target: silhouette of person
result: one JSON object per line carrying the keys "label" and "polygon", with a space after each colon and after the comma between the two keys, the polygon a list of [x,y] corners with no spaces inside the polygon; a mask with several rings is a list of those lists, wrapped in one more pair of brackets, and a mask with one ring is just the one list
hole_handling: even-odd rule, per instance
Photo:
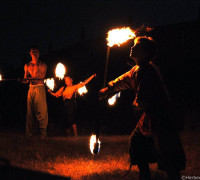
{"label": "silhouette of person", "polygon": [[27,99],[27,106],[26,127],[26,135],[28,136],[32,136],[36,133],[38,125],[39,125],[40,132],[40,136],[42,139],[46,138],[47,134],[48,116],[48,112],[46,100],[46,93],[44,83],[44,79],[46,74],[47,68],[46,64],[43,62],[39,60],[39,58],[40,52],[38,47],[35,46],[30,49],[30,55],[32,59],[28,64],[25,64],[24,69],[24,83],[26,83],[30,82]]}
{"label": "silhouette of person", "polygon": [[77,130],[76,111],[76,94],[77,90],[85,85],[91,81],[96,75],[97,74],[93,74],[92,76],[85,80],[85,81],[75,85],[73,85],[73,80],[71,77],[67,76],[65,78],[65,85],[67,86],[63,86],[56,92],[55,93],[49,90],[48,91],[50,94],[56,97],[58,97],[62,96],[63,98],[64,105],[63,114],[64,122],[63,122],[65,130],[68,136],[70,136],[70,129],[72,126],[75,137],[76,136],[78,135]]}
{"label": "silhouette of person", "polygon": [[157,162],[160,169],[166,171],[170,180],[180,180],[180,170],[185,169],[185,162],[186,164],[185,154],[178,134],[173,125],[174,119],[171,106],[171,100],[166,86],[156,65],[151,61],[155,58],[157,50],[157,46],[154,40],[150,37],[137,37],[134,41],[134,45],[131,49],[130,58],[135,61],[136,65],[129,71],[110,82],[106,88],[99,90],[100,100],[108,98],[117,92],[127,89],[133,89],[135,94],[135,98],[132,105],[134,109],[139,115],[139,120],[134,130],[131,135],[129,143],[129,153],[131,165],[137,165],[140,171],[139,176],[139,180],[147,180],[151,179],[149,164]]}

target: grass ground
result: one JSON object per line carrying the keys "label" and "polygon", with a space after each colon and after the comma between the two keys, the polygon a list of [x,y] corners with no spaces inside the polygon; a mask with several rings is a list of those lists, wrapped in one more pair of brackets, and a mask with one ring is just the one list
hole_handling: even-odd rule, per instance
{"label": "grass ground", "polygon": [[[100,136],[101,148],[99,155],[91,155],[89,148],[89,136],[84,136],[75,138],[73,137],[50,137],[46,140],[41,141],[40,138],[26,139],[22,133],[6,132],[0,132],[0,157],[10,160],[12,166],[39,171],[46,172],[51,174],[70,177],[74,179],[94,180],[109,179],[138,179],[138,170],[136,166],[133,166],[131,172],[127,177],[123,178],[123,176],[129,168],[128,153],[128,144],[129,136]],[[193,176],[200,176],[200,132],[192,133],[181,133],[181,137],[186,155],[187,161],[187,165],[186,170],[181,172],[182,175]],[[158,170],[156,164],[152,164],[150,167],[152,171],[152,176],[154,180],[165,180],[167,175],[163,172]]]}

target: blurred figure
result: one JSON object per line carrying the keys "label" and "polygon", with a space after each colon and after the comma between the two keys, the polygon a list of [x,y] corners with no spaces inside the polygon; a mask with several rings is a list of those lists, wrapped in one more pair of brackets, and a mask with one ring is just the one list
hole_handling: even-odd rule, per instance
{"label": "blurred figure", "polygon": [[185,154],[178,134],[172,123],[176,120],[172,113],[171,102],[168,91],[157,67],[152,61],[156,55],[157,47],[155,41],[149,37],[139,37],[134,40],[135,45],[131,49],[130,58],[135,61],[136,65],[131,70],[108,83],[107,87],[100,90],[100,100],[110,97],[117,92],[130,88],[134,90],[135,96],[133,103],[133,109],[137,112],[139,120],[130,138],[129,147],[129,153],[131,165],[137,165],[140,171],[139,176],[139,180],[150,180],[151,178],[149,166],[149,163],[153,163],[158,162],[159,168],[166,171],[170,180],[180,180],[180,175],[179,171],[185,169],[185,162],[186,164]]}
{"label": "blurred figure", "polygon": [[65,86],[62,86],[58,91],[54,93],[50,90],[48,90],[49,93],[57,98],[61,96],[63,97],[64,106],[63,113],[63,117],[64,119],[63,124],[66,132],[69,137],[71,133],[70,132],[71,127],[73,128],[74,136],[77,136],[77,129],[76,110],[76,94],[78,89],[84,86],[92,80],[96,75],[97,74],[94,74],[86,80],[85,81],[75,85],[73,85],[73,80],[71,77],[67,76],[65,78]]}
{"label": "blurred figure", "polygon": [[39,127],[40,132],[40,136],[42,139],[46,138],[47,134],[48,114],[46,99],[46,93],[44,83],[44,79],[46,74],[47,68],[46,64],[43,62],[39,60],[39,58],[40,52],[38,47],[32,47],[30,50],[30,55],[32,59],[28,64],[25,64],[24,69],[24,83],[26,83],[30,82],[27,99],[27,107],[26,128],[26,134],[29,138],[29,136],[33,136],[36,132],[37,130],[38,125]]}

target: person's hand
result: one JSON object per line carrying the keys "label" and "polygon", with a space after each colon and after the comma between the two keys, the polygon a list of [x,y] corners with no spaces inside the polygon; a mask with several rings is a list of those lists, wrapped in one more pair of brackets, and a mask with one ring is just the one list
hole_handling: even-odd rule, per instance
{"label": "person's hand", "polygon": [[28,83],[29,83],[29,80],[24,78],[24,79],[21,80],[21,83],[25,83],[23,84]]}
{"label": "person's hand", "polygon": [[100,100],[104,99],[107,95],[108,89],[108,87],[104,88],[99,91],[99,100]]}

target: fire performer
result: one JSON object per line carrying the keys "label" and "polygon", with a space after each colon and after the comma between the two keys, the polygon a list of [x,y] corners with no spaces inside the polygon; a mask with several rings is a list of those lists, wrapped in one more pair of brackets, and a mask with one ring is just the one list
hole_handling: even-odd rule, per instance
{"label": "fire performer", "polygon": [[63,98],[64,105],[63,110],[63,119],[64,117],[63,124],[68,137],[69,135],[70,137],[70,131],[71,127],[73,128],[74,136],[77,136],[77,129],[76,110],[76,93],[78,89],[84,86],[92,80],[96,75],[97,74],[93,74],[92,76],[85,80],[85,81],[75,85],[73,85],[73,80],[71,77],[67,76],[64,78],[65,82],[65,86],[63,86],[56,92],[55,93],[50,90],[48,90],[49,93],[54,96],[58,98],[58,97],[62,96]]}
{"label": "fire performer", "polygon": [[168,92],[158,69],[152,61],[155,57],[157,49],[155,41],[149,37],[137,37],[134,41],[135,45],[131,49],[130,58],[134,60],[136,64],[130,71],[109,82],[107,87],[100,90],[100,99],[108,98],[117,92],[130,88],[134,90],[135,96],[133,103],[134,110],[139,111],[139,120],[130,138],[129,145],[129,153],[131,165],[137,165],[140,171],[140,180],[147,180],[151,179],[150,174],[149,163],[158,162],[159,168],[167,172],[169,179],[179,180],[180,176],[179,171],[185,169],[185,155],[178,133],[173,125],[174,117],[172,117],[170,105],[171,101]]}
{"label": "fire performer", "polygon": [[40,135],[41,139],[42,139],[46,138],[47,134],[48,114],[46,99],[46,95],[44,83],[44,79],[46,74],[47,68],[46,64],[43,62],[39,60],[39,58],[40,52],[38,47],[32,47],[30,50],[30,55],[32,59],[28,64],[25,64],[24,69],[25,73],[24,74],[24,83],[26,83],[30,82],[27,99],[27,106],[26,127],[26,133],[27,137],[32,136],[36,133],[38,125],[39,125]]}

